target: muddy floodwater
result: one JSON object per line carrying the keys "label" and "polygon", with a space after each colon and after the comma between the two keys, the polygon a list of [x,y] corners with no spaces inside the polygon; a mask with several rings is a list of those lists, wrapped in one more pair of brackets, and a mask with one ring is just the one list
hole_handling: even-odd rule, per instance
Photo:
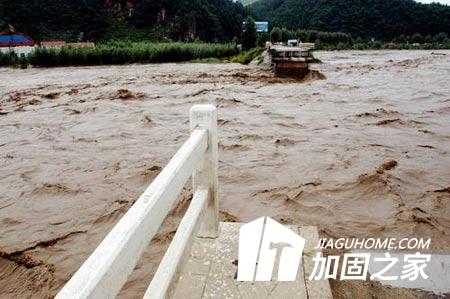
{"label": "muddy floodwater", "polygon": [[[431,237],[432,252],[450,253],[450,51],[343,51],[315,53],[324,63],[312,66],[323,75],[310,76],[303,82],[273,78],[270,73],[257,67],[234,64],[163,64],[42,69],[0,69],[0,290],[1,296],[42,297],[54,295],[78,268],[189,136],[189,109],[193,104],[212,103],[218,107],[220,142],[220,206],[222,220],[246,222],[265,215],[287,224],[295,223],[319,226],[322,237]],[[188,184],[120,295],[128,298],[142,295],[190,200],[190,188]]]}

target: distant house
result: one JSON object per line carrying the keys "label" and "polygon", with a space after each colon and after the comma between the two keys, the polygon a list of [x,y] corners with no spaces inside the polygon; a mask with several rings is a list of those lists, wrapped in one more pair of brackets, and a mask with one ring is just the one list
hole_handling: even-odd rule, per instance
{"label": "distant house", "polygon": [[60,40],[52,41],[46,40],[48,41],[41,41],[40,44],[41,47],[50,48],[60,48],[64,46],[66,46],[76,48],[92,48],[96,45],[92,42],[86,41],[88,42],[68,42]]}
{"label": "distant house", "polygon": [[67,43],[66,45],[70,47],[77,48],[91,48],[95,47],[95,43],[87,41],[85,42],[79,42]]}
{"label": "distant house", "polygon": [[33,46],[36,44],[35,43],[32,39],[25,35],[20,33],[12,32],[2,32],[4,33],[0,33],[0,47],[18,47],[29,46]]}
{"label": "distant house", "polygon": [[57,41],[59,40],[53,41],[49,41],[45,40],[40,42],[40,46],[48,48],[59,48],[67,44],[66,43],[66,42],[61,40]]}

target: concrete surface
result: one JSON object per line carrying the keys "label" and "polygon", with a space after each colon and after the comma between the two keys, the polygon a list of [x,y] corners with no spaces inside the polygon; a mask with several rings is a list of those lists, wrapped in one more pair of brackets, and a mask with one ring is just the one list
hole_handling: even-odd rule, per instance
{"label": "concrete surface", "polygon": [[318,243],[318,235],[316,227],[306,226],[290,226],[291,229],[306,239],[302,262],[297,276],[297,280],[292,282],[240,282],[235,279],[237,272],[238,242],[240,223],[221,223],[220,224],[220,233],[218,239],[195,238],[190,253],[186,255],[184,263],[180,271],[178,281],[174,283],[172,298],[275,298],[314,298],[321,299],[332,298],[330,286],[327,280],[315,281],[309,281],[308,277],[313,268],[312,257],[316,251],[312,248]]}

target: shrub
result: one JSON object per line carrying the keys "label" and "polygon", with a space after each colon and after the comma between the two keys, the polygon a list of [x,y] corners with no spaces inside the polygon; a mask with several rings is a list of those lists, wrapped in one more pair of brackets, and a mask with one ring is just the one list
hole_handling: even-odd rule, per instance
{"label": "shrub", "polygon": [[264,50],[263,48],[254,48],[247,51],[244,51],[238,55],[232,58],[232,62],[244,64],[248,64],[254,59],[260,56]]}
{"label": "shrub", "polygon": [[376,41],[372,43],[371,46],[372,49],[381,49],[383,45],[380,41]]}
{"label": "shrub", "polygon": [[363,43],[356,43],[353,45],[353,49],[358,50],[362,50],[367,49],[367,44]]}
{"label": "shrub", "polygon": [[19,64],[21,69],[25,69],[28,68],[28,60],[24,53],[23,52],[20,56],[19,60]]}
{"label": "shrub", "polygon": [[437,43],[444,43],[444,42],[447,38],[448,37],[446,33],[444,32],[440,32],[439,34],[435,35],[435,37],[433,39],[434,42]]}
{"label": "shrub", "polygon": [[424,38],[420,33],[416,33],[412,35],[411,40],[414,43],[422,43],[424,42]]}
{"label": "shrub", "polygon": [[257,47],[265,47],[266,42],[269,40],[269,34],[267,32],[263,32],[259,34],[258,35],[258,36],[256,44]]}
{"label": "shrub", "polygon": [[12,52],[5,52],[7,53],[0,52],[0,66],[13,66],[17,65],[18,59],[16,53]]}

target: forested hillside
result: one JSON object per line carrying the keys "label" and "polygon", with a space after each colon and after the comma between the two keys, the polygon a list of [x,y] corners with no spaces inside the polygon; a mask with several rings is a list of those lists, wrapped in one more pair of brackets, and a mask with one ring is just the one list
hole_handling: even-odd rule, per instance
{"label": "forested hillside", "polygon": [[401,36],[412,37],[415,33],[418,40],[429,40],[441,32],[450,34],[450,6],[435,4],[426,5],[417,3],[412,0],[260,0],[244,8],[240,1],[224,0],[15,0],[0,0],[0,31],[7,29],[10,23],[17,31],[27,34],[35,40],[52,39],[101,41],[108,40],[194,41],[199,40],[210,42],[225,42],[241,35],[243,19],[250,14],[257,20],[266,20],[270,22],[270,27],[282,27],[293,30],[311,30],[348,33],[355,40],[359,37],[367,40],[372,37],[376,39],[388,41]]}
{"label": "forested hillside", "polygon": [[424,5],[411,0],[259,0],[248,7],[258,20],[268,20],[272,26],[285,27],[289,29],[311,29],[323,31],[338,31],[351,34],[353,37],[372,38],[390,40],[401,35],[411,35],[418,33],[424,36],[433,36],[441,32],[450,33],[450,6],[435,4]]}
{"label": "forested hillside", "polygon": [[129,38],[137,40],[145,39],[154,40],[170,39],[184,41],[191,41],[199,39],[205,41],[228,41],[239,35],[243,18],[246,14],[242,5],[228,0],[135,0],[131,1],[121,0],[31,0],[0,0],[0,31],[6,29],[10,23],[17,30],[29,35],[36,40],[45,39],[62,39],[71,40],[82,39],[86,40],[119,39]]}

